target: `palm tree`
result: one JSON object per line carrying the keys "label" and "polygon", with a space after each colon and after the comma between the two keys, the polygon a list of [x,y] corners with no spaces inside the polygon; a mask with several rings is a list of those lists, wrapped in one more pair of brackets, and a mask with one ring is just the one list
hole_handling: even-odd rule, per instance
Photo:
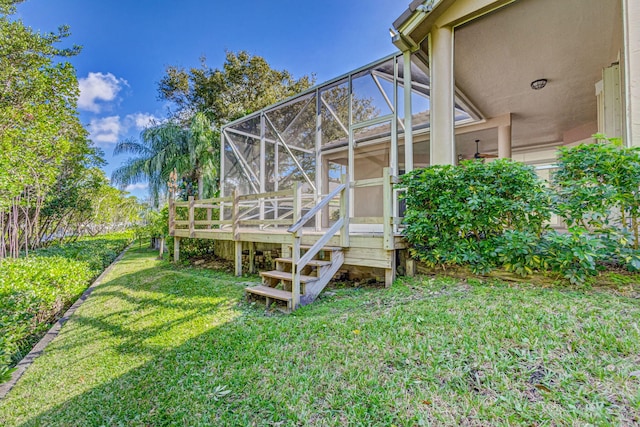
{"label": "palm tree", "polygon": [[190,176],[191,182],[196,182],[198,187],[198,194],[200,199],[207,197],[212,197],[217,193],[218,187],[217,183],[219,167],[219,134],[212,129],[211,122],[204,113],[196,113],[192,118],[188,132],[189,134],[188,143]]}
{"label": "palm tree", "polygon": [[196,113],[192,118],[187,128],[174,121],[170,121],[149,127],[141,133],[140,141],[129,139],[119,142],[114,149],[114,155],[129,153],[136,155],[127,160],[124,165],[115,170],[112,175],[112,182],[123,187],[127,185],[147,181],[152,203],[157,206],[161,197],[165,196],[170,173],[175,169],[184,186],[186,195],[195,195],[194,186],[198,186],[198,192],[200,199],[207,195],[213,195],[216,191],[218,141],[208,119],[201,113]]}

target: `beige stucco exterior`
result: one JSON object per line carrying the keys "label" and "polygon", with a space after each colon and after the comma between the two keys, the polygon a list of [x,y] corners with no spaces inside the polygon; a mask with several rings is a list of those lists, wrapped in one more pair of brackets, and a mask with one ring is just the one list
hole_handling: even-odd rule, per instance
{"label": "beige stucco exterior", "polygon": [[[398,31],[393,42],[402,50],[426,53],[431,81],[431,164],[453,164],[460,158],[468,158],[474,151],[473,141],[480,138],[483,150],[501,157],[517,157],[518,153],[553,150],[556,146],[591,140],[592,133],[607,131],[609,137],[622,137],[628,145],[640,146],[640,2],[633,0],[493,0],[439,0],[431,10],[414,2],[400,20],[394,23]],[[453,107],[454,94],[465,96],[481,115],[482,121],[472,132],[454,128]],[[529,86],[532,81],[541,78],[549,80],[546,88],[535,92]],[[511,123],[484,127],[496,118],[509,116]],[[607,96],[596,97],[596,89],[605,90]]]}

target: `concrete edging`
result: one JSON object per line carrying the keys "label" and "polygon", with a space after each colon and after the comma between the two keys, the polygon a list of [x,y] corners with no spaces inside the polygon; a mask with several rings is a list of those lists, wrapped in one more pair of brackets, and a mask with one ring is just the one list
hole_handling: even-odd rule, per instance
{"label": "concrete edging", "polygon": [[16,370],[14,371],[10,380],[4,383],[0,384],[0,399],[3,399],[16,384],[24,373],[35,360],[39,357],[50,342],[57,337],[62,327],[89,296],[97,286],[101,284],[103,279],[122,258],[128,250],[132,247],[133,243],[127,246],[116,258],[92,283],[73,304],[64,314],[61,318],[56,321],[43,337],[19,363],[15,366]]}

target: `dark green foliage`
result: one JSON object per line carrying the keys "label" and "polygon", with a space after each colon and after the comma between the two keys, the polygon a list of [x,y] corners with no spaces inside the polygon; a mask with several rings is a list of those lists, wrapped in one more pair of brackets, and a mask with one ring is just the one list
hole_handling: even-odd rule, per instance
{"label": "dark green foliage", "polygon": [[611,239],[618,241],[623,246],[631,245],[636,251],[640,246],[640,148],[625,148],[618,140],[607,139],[600,135],[596,135],[602,142],[594,144],[584,144],[571,148],[561,148],[558,161],[559,169],[554,176],[553,184],[557,191],[556,202],[556,209],[570,227],[578,226],[598,235],[606,235]]}
{"label": "dark green foliage", "polygon": [[500,238],[496,239],[495,254],[496,264],[503,267],[507,270],[523,276],[533,273],[534,270],[545,268],[547,264],[546,260],[540,250],[540,236],[529,231],[511,230],[506,230]]}
{"label": "dark green foliage", "polygon": [[10,355],[6,352],[5,339],[4,337],[0,336],[0,383],[6,382],[11,378],[11,374],[15,371],[15,368],[9,368],[11,360]]}
{"label": "dark green foliage", "polygon": [[597,275],[602,262],[607,260],[610,252],[605,240],[591,234],[582,229],[570,229],[568,233],[549,232],[544,235],[539,244],[540,249],[550,270],[560,273],[573,284],[580,284],[585,282],[589,276]]}
{"label": "dark green foliage", "polygon": [[13,363],[17,362],[46,331],[50,326],[82,293],[93,279],[110,264],[131,240],[130,232],[83,239],[73,243],[52,246],[46,249],[35,251],[28,257],[3,260],[0,266],[0,337],[3,337],[0,348],[0,376],[7,369],[1,358],[10,358]]}
{"label": "dark green foliage", "polygon": [[499,160],[487,164],[477,161],[464,162],[461,166],[436,166],[414,171],[402,177],[402,183],[407,189],[405,197],[407,208],[404,221],[407,226],[405,235],[412,246],[412,254],[429,265],[446,265],[467,264],[477,271],[487,271],[496,263],[498,256],[495,249],[507,230],[515,230],[538,236],[542,232],[544,223],[550,216],[550,200],[543,183],[536,176],[532,167],[508,160]]}
{"label": "dark green foliage", "polygon": [[[215,240],[202,239],[182,238],[180,241],[180,255],[182,259],[187,259],[206,256],[207,255],[213,255],[215,248]],[[173,256],[173,239],[171,236],[168,240],[168,248],[170,256]]]}
{"label": "dark green foliage", "polygon": [[177,66],[168,66],[165,74],[158,85],[158,94],[160,99],[174,104],[177,110],[176,117],[188,116],[195,111],[204,112],[216,128],[233,120],[290,97],[312,86],[314,82],[314,76],[306,76],[296,79],[287,70],[275,70],[260,56],[252,55],[245,51],[238,52],[227,52],[222,68],[212,68],[206,64],[206,59],[202,58],[201,67],[188,69]]}
{"label": "dark green foliage", "polygon": [[[625,268],[631,271],[640,271],[639,233],[640,229],[640,149],[623,147],[618,140],[607,140],[599,143],[561,149],[552,189],[547,189],[529,167],[509,161],[483,162],[467,162],[459,166],[438,166],[416,171],[403,177],[402,185],[407,187],[406,236],[412,246],[412,255],[430,265],[469,265],[474,272],[482,273],[498,266],[524,277],[536,271],[552,271],[574,284],[582,284],[606,268]],[[564,233],[543,229],[552,207],[566,222],[568,230]]]}

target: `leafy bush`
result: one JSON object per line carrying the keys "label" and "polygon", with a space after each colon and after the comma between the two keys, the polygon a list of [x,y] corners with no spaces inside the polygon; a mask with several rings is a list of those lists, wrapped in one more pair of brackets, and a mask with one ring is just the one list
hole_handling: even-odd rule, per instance
{"label": "leafy bush", "polygon": [[466,161],[460,166],[436,166],[416,170],[402,177],[401,184],[407,188],[404,198],[408,204],[404,220],[406,225],[405,236],[411,245],[412,255],[431,266],[439,265],[468,264],[477,272],[487,271],[498,262],[500,252],[496,252],[496,247],[503,238],[505,231],[512,230],[524,232],[539,236],[543,229],[543,224],[550,218],[550,198],[543,182],[538,179],[532,167],[505,159],[492,162]]}
{"label": "leafy bush", "polygon": [[633,237],[633,247],[637,250],[640,246],[640,148],[625,148],[618,139],[607,139],[597,134],[601,142],[594,144],[583,144],[570,148],[562,147],[559,152],[558,163],[559,168],[554,176],[553,183],[556,190],[556,209],[570,227],[578,226],[595,233],[630,233]]}
{"label": "leafy bush", "polygon": [[[181,259],[186,260],[190,258],[196,258],[214,254],[215,246],[215,241],[207,239],[185,238],[180,238],[180,255]],[[173,244],[173,237],[169,237],[167,241],[169,254],[172,258],[174,249]]]}
{"label": "leafy bush", "polygon": [[[13,363],[17,362],[46,331],[49,327],[82,293],[94,278],[110,264],[132,239],[129,232],[81,239],[73,243],[59,245],[32,252],[28,258],[4,259],[0,265],[0,337],[4,337],[0,343],[0,359],[9,357]],[[0,360],[0,376],[7,371],[6,361]]]}
{"label": "leafy bush", "polygon": [[607,259],[609,251],[605,240],[591,234],[582,229],[572,229],[567,233],[550,232],[544,234],[540,242],[540,249],[550,270],[560,274],[574,284],[580,284],[585,282],[588,276],[597,276],[600,264]]}
{"label": "leafy bush", "polygon": [[[412,172],[403,177],[402,183],[407,189],[406,237],[412,246],[412,255],[430,265],[469,265],[473,271],[483,273],[498,265],[523,277],[537,271],[552,271],[575,284],[581,284],[607,267],[624,267],[632,271],[640,271],[640,149],[623,147],[619,140],[608,140],[596,135],[602,142],[560,149],[557,172],[554,176],[552,189],[548,189],[536,178],[532,168],[514,162],[502,160],[485,164],[481,162],[465,162],[460,166],[437,166]],[[567,234],[544,229],[544,225],[552,208],[569,226]]]}
{"label": "leafy bush", "polygon": [[525,276],[533,273],[534,271],[546,268],[548,264],[540,245],[541,240],[539,235],[527,231],[511,230],[506,230],[499,238],[495,240],[495,248],[496,264],[500,265],[508,271],[512,272],[521,276]]}
{"label": "leafy bush", "polygon": [[597,238],[607,250],[607,263],[637,271],[640,266],[638,259],[638,251],[640,247],[640,149],[624,147],[619,139],[607,139],[602,135],[594,135],[600,142],[593,144],[583,144],[570,148],[560,148],[558,162],[559,168],[553,179],[555,191],[555,210],[562,216],[569,227],[570,232],[580,238],[591,241]]}
{"label": "leafy bush", "polygon": [[134,229],[137,238],[142,239],[163,238],[168,235],[169,231],[168,227],[169,215],[169,209],[167,204],[161,210],[157,211],[151,209],[145,212],[144,224],[138,225]]}

